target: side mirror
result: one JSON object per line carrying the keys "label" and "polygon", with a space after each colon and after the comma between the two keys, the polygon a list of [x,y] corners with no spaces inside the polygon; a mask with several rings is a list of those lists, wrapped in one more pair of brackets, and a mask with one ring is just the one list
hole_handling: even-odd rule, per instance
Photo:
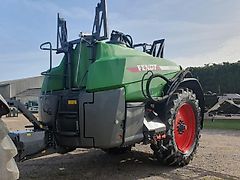
{"label": "side mirror", "polygon": [[0,117],[9,113],[9,107],[7,103],[1,95],[0,96]]}

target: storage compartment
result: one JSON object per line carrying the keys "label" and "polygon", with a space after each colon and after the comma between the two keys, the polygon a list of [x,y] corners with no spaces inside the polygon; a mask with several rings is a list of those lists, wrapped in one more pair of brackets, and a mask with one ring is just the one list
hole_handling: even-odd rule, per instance
{"label": "storage compartment", "polygon": [[126,116],[125,128],[124,145],[127,145],[125,146],[139,142],[143,139],[143,127],[144,115],[144,111],[145,107],[144,106],[145,104],[141,102],[135,102],[133,103],[127,103],[126,112],[127,113]]}
{"label": "storage compartment", "polygon": [[94,142],[94,147],[103,148],[107,148],[116,147],[120,146],[123,142],[123,132],[125,113],[125,100],[124,89],[123,88],[119,89],[111,90],[94,93],[94,103],[89,103],[84,105],[84,112],[85,116],[84,123],[84,138],[93,138]]}

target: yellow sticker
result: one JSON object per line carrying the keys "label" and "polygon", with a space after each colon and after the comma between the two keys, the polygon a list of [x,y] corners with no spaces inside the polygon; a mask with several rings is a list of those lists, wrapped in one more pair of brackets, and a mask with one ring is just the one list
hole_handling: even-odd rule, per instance
{"label": "yellow sticker", "polygon": [[30,133],[25,134],[28,136],[29,136],[33,135]]}
{"label": "yellow sticker", "polygon": [[76,105],[77,104],[77,100],[68,100],[68,105]]}

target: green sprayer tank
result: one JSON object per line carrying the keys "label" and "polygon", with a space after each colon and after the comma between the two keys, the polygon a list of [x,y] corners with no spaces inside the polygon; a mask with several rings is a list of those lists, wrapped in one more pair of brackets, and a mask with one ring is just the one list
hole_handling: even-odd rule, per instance
{"label": "green sprayer tank", "polygon": [[[125,90],[126,101],[143,101],[144,99],[141,88],[142,78],[147,71],[151,71],[155,73],[159,73],[165,76],[169,79],[171,79],[182,69],[178,65],[166,59],[154,57],[145,52],[141,52],[135,49],[127,47],[121,44],[113,44],[99,41],[95,43],[96,49],[96,53],[94,61],[91,61],[91,48],[84,42],[79,43],[72,51],[71,56],[71,89],[80,89],[84,88],[88,92],[95,92],[119,88],[123,87]],[[64,56],[59,66],[51,69],[51,70],[45,78],[42,88],[42,92],[56,91],[63,90],[66,88],[64,81],[66,71],[65,70],[65,66],[67,58]],[[166,83],[163,79],[155,79],[151,85],[151,92],[153,96],[162,96],[163,88]]]}

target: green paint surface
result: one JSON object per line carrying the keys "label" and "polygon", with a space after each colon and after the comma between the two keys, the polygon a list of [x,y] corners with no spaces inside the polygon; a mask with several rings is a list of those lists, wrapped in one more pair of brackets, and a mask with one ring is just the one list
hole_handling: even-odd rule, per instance
{"label": "green paint surface", "polygon": [[43,82],[41,91],[44,92],[48,91],[61,90],[64,88],[64,64],[66,59],[64,56],[59,66],[52,68],[48,73],[48,75],[45,75],[44,81]]}
{"label": "green paint surface", "polygon": [[211,120],[204,120],[204,128],[209,129],[225,129],[240,130],[240,119],[214,119],[213,121]]}
{"label": "green paint surface", "polygon": [[[125,87],[126,101],[141,101],[144,99],[141,88],[141,81],[143,76],[148,70],[152,70],[154,73],[161,74],[170,79],[181,69],[174,63],[165,59],[156,58],[146,53],[130,48],[128,48],[122,45],[111,44],[103,42],[97,42],[95,47],[96,49],[95,59],[94,63],[90,60],[91,50],[85,43],[78,44],[72,52],[71,59],[71,68],[72,72],[71,76],[72,88],[86,88],[86,91],[91,92],[101,91]],[[52,69],[47,77],[46,75],[42,88],[42,91],[56,91],[64,89],[64,85],[66,76],[64,75],[66,58],[64,57],[59,66]],[[152,81],[150,88],[153,96],[162,96],[162,90],[166,83],[161,79],[157,78]],[[144,87],[148,77],[146,76],[144,83]]]}

